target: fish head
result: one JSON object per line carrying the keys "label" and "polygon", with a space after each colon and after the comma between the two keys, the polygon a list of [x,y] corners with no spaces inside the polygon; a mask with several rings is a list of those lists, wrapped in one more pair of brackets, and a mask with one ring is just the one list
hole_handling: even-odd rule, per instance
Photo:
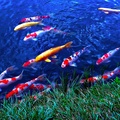
{"label": "fish head", "polygon": [[44,60],[44,56],[43,55],[39,55],[35,58],[35,62],[39,62],[43,60]]}
{"label": "fish head", "polygon": [[103,61],[101,58],[96,61],[96,65],[98,65],[102,63]]}
{"label": "fish head", "polygon": [[26,41],[30,39],[36,38],[37,36],[37,34],[35,32],[33,33],[26,35],[24,39],[22,40]]}
{"label": "fish head", "polygon": [[64,68],[68,66],[69,65],[69,61],[66,59],[65,58],[61,65],[62,68]]}
{"label": "fish head", "polygon": [[27,67],[31,65],[35,62],[35,59],[32,59],[26,62],[21,66],[26,67]]}
{"label": "fish head", "polygon": [[7,94],[6,93],[6,97],[5,95],[6,99],[8,99],[17,93],[17,89],[14,89]]}
{"label": "fish head", "polygon": [[21,19],[20,23],[21,21],[21,23],[26,22],[26,18],[22,18],[24,19]]}

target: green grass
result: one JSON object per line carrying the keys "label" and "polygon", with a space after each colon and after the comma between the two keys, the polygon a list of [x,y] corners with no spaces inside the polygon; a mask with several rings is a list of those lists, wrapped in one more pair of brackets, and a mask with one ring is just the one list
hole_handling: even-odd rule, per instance
{"label": "green grass", "polygon": [[[11,98],[10,101],[4,100],[3,106],[0,110],[0,119],[3,120],[48,120],[53,118],[55,120],[105,120],[103,119],[110,120],[119,120],[120,118],[120,79],[116,78],[114,82],[102,85],[96,84],[90,88],[82,89],[77,85],[77,87],[75,83],[68,89],[66,86],[68,82],[67,77],[63,78],[63,76],[61,79],[63,84],[61,88],[57,89],[55,89],[51,92],[47,93],[42,96],[38,96],[38,97],[37,101],[29,97],[31,96],[24,96],[24,101],[18,104],[18,101],[14,102]],[[79,79],[78,75],[75,79]],[[34,94],[38,95],[38,92]]]}

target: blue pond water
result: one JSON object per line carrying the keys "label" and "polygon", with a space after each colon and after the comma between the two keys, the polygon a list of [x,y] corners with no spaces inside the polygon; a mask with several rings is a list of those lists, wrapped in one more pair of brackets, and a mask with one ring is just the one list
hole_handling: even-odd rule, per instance
{"label": "blue pond water", "polygon": [[[25,82],[34,78],[43,73],[46,73],[49,77],[52,82],[57,77],[63,73],[72,73],[75,69],[79,75],[82,73],[86,67],[94,66],[94,68],[91,72],[91,75],[101,74],[101,70],[105,67],[107,71],[113,70],[115,68],[119,65],[120,51],[115,54],[109,63],[98,66],[95,65],[97,59],[101,56],[106,53],[110,50],[117,48],[115,47],[120,47],[120,14],[115,14],[105,15],[102,11],[98,11],[98,7],[109,7],[113,8],[118,7],[120,8],[120,4],[119,0],[60,0],[32,0],[34,1],[28,0],[0,0],[0,23],[1,21],[0,28],[0,61],[1,59],[0,66],[0,72],[4,71],[8,67],[14,65],[18,68],[17,70],[9,73],[6,77],[12,77],[20,74],[20,72],[24,69],[23,79],[17,82],[12,86],[5,89],[12,89],[12,87],[20,82]],[[38,41],[23,41],[23,37],[28,33],[42,29],[40,26],[35,26],[29,29],[22,30],[20,31],[14,32],[14,27],[19,23],[22,18],[34,16],[39,15],[47,15],[52,13],[52,17],[43,21],[47,25],[54,26],[58,29],[72,34],[67,36],[59,34],[51,33],[46,34],[41,37]],[[38,63],[37,70],[34,70],[30,68],[22,68],[22,64],[28,60],[34,58],[39,54],[44,51],[52,47],[62,45],[69,41],[73,41],[73,46],[79,45],[79,47],[75,47],[67,49],[60,51],[57,55],[59,60],[58,64],[42,62]],[[77,63],[78,67],[77,68],[69,67],[65,69],[61,69],[61,63],[63,60],[65,58],[77,51],[88,45],[91,45],[90,49],[91,53],[86,53],[82,55]]]}

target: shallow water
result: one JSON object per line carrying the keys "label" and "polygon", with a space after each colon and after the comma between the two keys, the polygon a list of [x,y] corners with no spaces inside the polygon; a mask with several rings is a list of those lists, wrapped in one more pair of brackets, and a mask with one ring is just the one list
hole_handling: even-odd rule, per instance
{"label": "shallow water", "polygon": [[[102,11],[98,11],[98,7],[109,7],[113,8],[118,7],[120,8],[120,4],[118,0],[77,0],[73,1],[65,0],[33,0],[35,1],[28,0],[24,1],[24,0],[18,1],[20,0],[14,0],[16,1],[11,0],[7,1],[8,0],[0,0],[1,7],[0,8],[1,13],[0,15],[1,21],[0,28],[0,45],[1,43],[0,52],[1,56],[0,71],[1,72],[10,66],[15,65],[19,69],[12,72],[5,77],[12,77],[18,75],[23,69],[22,64],[28,60],[34,58],[39,54],[44,51],[52,47],[53,47],[65,44],[66,42],[73,41],[73,46],[79,45],[79,47],[75,47],[67,49],[62,50],[57,54],[59,62],[58,64],[41,62],[37,65],[37,70],[33,70],[30,68],[24,69],[24,74],[23,79],[14,84],[12,87],[20,82],[24,82],[29,80],[43,73],[45,73],[49,76],[51,81],[59,76],[63,72],[68,73],[72,73],[75,69],[80,75],[86,67],[94,66],[94,70],[92,71],[91,75],[101,74],[101,70],[105,67],[107,71],[112,70],[119,65],[119,58],[120,52],[118,52],[111,58],[111,62],[97,66],[95,64],[97,59],[110,50],[114,49],[120,46],[120,40],[119,42],[120,36],[120,28],[119,30],[120,22],[120,14],[115,14],[105,15]],[[34,16],[39,15],[47,15],[49,14],[53,14],[52,17],[43,21],[47,25],[54,26],[58,29],[72,34],[70,35],[64,35],[52,33],[45,34],[37,41],[28,41],[24,42],[23,39],[28,32],[34,32],[42,28],[39,26],[32,27],[32,28],[14,32],[14,28],[19,22],[22,18]],[[65,58],[77,51],[88,45],[91,45],[90,53],[86,53],[82,55],[77,63],[78,67],[76,68],[70,67],[63,69],[60,67],[63,60]]]}

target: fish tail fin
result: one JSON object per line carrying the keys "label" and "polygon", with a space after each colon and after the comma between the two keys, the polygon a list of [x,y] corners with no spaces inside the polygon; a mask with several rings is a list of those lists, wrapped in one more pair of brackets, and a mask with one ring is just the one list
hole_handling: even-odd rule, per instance
{"label": "fish tail fin", "polygon": [[54,18],[55,13],[54,15],[54,13],[50,13],[47,15],[51,18]]}
{"label": "fish tail fin", "polygon": [[41,81],[45,80],[46,74],[43,74],[39,76],[36,78]]}
{"label": "fish tail fin", "polygon": [[14,67],[16,66],[11,66],[6,69],[8,71],[6,72],[12,71],[18,68]]}
{"label": "fish tail fin", "polygon": [[65,44],[66,49],[67,48],[71,47],[71,45],[73,42],[72,41]]}
{"label": "fish tail fin", "polygon": [[46,26],[43,22],[42,24],[43,19],[41,20],[40,20],[38,25]]}
{"label": "fish tail fin", "polygon": [[39,21],[39,25],[46,26],[44,23],[40,22]]}
{"label": "fish tail fin", "polygon": [[24,70],[23,69],[20,75],[19,74],[19,79],[22,79]]}
{"label": "fish tail fin", "polygon": [[120,66],[116,68],[114,70],[115,75],[116,74],[120,74]]}

